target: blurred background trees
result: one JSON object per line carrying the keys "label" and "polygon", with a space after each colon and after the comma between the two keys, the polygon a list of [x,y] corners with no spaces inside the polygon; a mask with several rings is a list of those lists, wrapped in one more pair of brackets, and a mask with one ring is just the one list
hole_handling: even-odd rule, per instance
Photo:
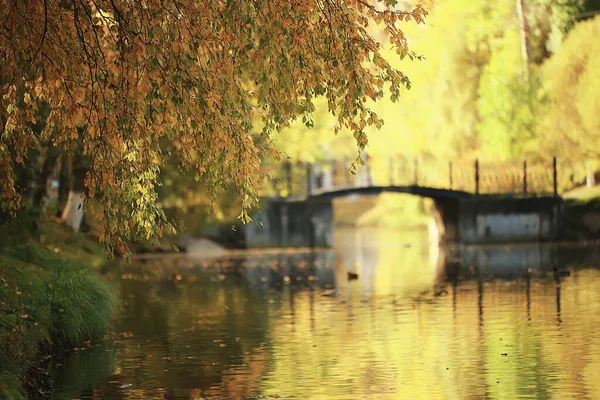
{"label": "blurred background trees", "polygon": [[[600,24],[600,1],[502,0],[493,3],[483,0],[437,0],[428,5],[430,14],[425,25],[408,27],[406,33],[412,47],[424,60],[399,60],[390,50],[385,55],[393,65],[405,71],[412,84],[410,89],[404,89],[398,99],[386,98],[372,107],[385,122],[381,130],[367,129],[370,138],[367,152],[375,158],[401,155],[450,161],[471,160],[548,161],[556,154],[561,164],[585,159],[594,166],[599,129],[597,88],[600,75],[592,67],[598,63],[598,46],[596,38]],[[323,149],[343,149],[350,140],[349,135],[333,138],[324,135],[332,123],[316,107],[314,129],[302,131],[302,143],[281,140],[278,144],[281,151],[295,153],[299,146],[305,154],[323,157]],[[330,156],[336,151],[330,150],[326,154]]]}
{"label": "blurred background trees", "polygon": [[[426,25],[409,27],[406,33],[413,49],[425,59],[420,61],[397,60],[390,51],[385,55],[406,73],[412,81],[411,90],[405,89],[396,103],[387,98],[372,107],[386,123],[380,131],[371,130],[368,151],[372,155],[429,154],[441,159],[487,159],[519,160],[528,157],[547,159],[555,154],[563,159],[566,141],[574,140],[588,148],[584,154],[595,157],[589,150],[595,147],[594,133],[598,134],[598,120],[590,113],[599,108],[592,97],[598,77],[591,68],[594,64],[598,46],[594,38],[600,22],[595,16],[600,10],[600,1],[559,2],[550,0],[522,0],[528,49],[527,70],[523,72],[521,28],[515,0],[502,0],[492,3],[482,0],[439,0],[432,3]],[[305,153],[312,151],[318,155],[323,147],[339,148],[343,140],[319,134],[330,129],[330,125],[317,107],[313,131],[304,130],[302,148]],[[296,152],[297,142],[280,140],[279,145],[284,151]],[[560,141],[549,147],[550,135]],[[561,140],[556,133],[560,128],[564,132]]]}

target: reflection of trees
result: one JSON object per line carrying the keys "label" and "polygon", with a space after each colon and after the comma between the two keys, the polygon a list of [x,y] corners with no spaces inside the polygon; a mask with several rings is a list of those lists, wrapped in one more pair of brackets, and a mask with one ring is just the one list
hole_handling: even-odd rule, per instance
{"label": "reflection of trees", "polygon": [[247,285],[257,291],[271,289],[280,290],[288,286],[295,288],[316,287],[329,288],[335,285],[332,266],[333,252],[328,250],[312,251],[292,251],[288,253],[259,255],[246,259],[242,274]]}
{"label": "reflection of trees", "polygon": [[[435,297],[441,292],[425,291],[413,299],[412,310],[408,298],[397,294],[403,293],[419,293],[419,283],[397,281],[411,276],[410,268],[418,270],[427,264],[425,258],[410,258],[412,250],[399,250],[395,247],[380,253],[370,300],[364,303],[362,296],[352,296],[353,291],[362,290],[360,285],[349,284],[340,298],[317,298],[309,309],[302,293],[295,295],[294,330],[288,330],[283,323],[273,327],[275,362],[266,380],[266,388],[290,395],[310,392],[312,397],[374,396],[387,387],[395,387],[398,398],[513,398],[522,397],[535,398],[564,397],[573,391],[564,387],[571,377],[563,377],[564,366],[574,367],[573,381],[588,376],[586,383],[593,388],[599,387],[597,370],[600,354],[592,352],[581,338],[588,331],[577,322],[570,321],[571,333],[586,351],[570,358],[571,346],[560,338],[565,334],[567,292],[572,300],[578,292],[565,290],[565,284],[573,289],[580,284],[566,278],[558,288],[548,265],[542,264],[516,270],[525,272],[524,276],[504,274],[505,279],[495,279],[493,268],[466,268],[466,274],[461,273],[461,265],[453,264],[445,273],[429,275],[429,287],[447,285],[448,296]],[[591,303],[597,314],[600,303],[596,299],[585,302],[589,310]],[[532,259],[543,261],[547,258],[537,250]],[[574,308],[570,316],[581,318],[580,313]],[[600,326],[597,321],[590,329],[595,332]],[[562,323],[557,323],[557,315],[562,315]],[[589,284],[586,292],[594,287]]]}
{"label": "reflection of trees", "polygon": [[[152,273],[154,268],[164,268],[156,263],[151,263],[142,268],[136,265],[130,268],[125,267],[118,284],[124,303],[124,316],[118,328],[117,363],[117,374],[106,378],[97,385],[96,391],[111,398],[125,398],[136,397],[154,398],[176,396],[182,390],[198,389],[202,392],[229,390],[238,385],[236,376],[241,374],[249,386],[256,386],[267,365],[264,361],[268,358],[267,338],[268,326],[267,299],[247,285],[231,285],[227,282],[220,283],[217,269],[184,270],[174,265],[167,266],[159,273]],[[132,384],[131,389],[119,389],[120,384]],[[154,275],[154,279],[147,279],[147,274]]]}
{"label": "reflection of trees", "polygon": [[[275,394],[313,398],[323,397],[356,398],[387,396],[391,398],[500,399],[505,398],[600,397],[600,352],[596,332],[600,331],[600,293],[595,289],[600,278],[600,270],[571,268],[571,275],[556,282],[551,268],[541,264],[512,269],[525,273],[494,277],[494,267],[449,263],[431,269],[427,246],[418,246],[416,238],[410,246],[388,245],[408,241],[386,233],[363,235],[363,258],[337,251],[260,254],[221,261],[199,268],[184,269],[184,265],[146,265],[144,270],[124,271],[117,283],[127,304],[120,331],[132,332],[134,337],[120,336],[116,348],[115,374],[95,385],[96,397],[119,398],[189,398]],[[345,275],[350,265],[359,273],[359,280],[349,282]],[[324,296],[329,290],[335,283],[336,296]],[[119,384],[132,384],[131,389],[118,389]],[[530,260],[545,260],[537,248],[538,254]],[[88,367],[76,360],[73,366]],[[144,279],[145,273],[156,278]]]}
{"label": "reflection of trees", "polygon": [[93,347],[89,349],[74,351],[56,355],[53,358],[53,362],[61,365],[60,367],[53,370],[52,378],[57,384],[52,398],[59,400],[64,399],[78,398],[80,393],[85,392],[89,395],[93,395],[93,387],[99,380],[114,372],[115,364],[115,356],[110,343],[104,343],[97,347]]}
{"label": "reflection of trees", "polygon": [[[543,329],[537,324],[528,321],[528,290],[527,279],[515,281],[499,281],[485,282],[483,286],[485,294],[482,308],[487,310],[483,324],[483,347],[487,387],[493,398],[504,399],[512,399],[520,397],[549,398],[549,394],[554,385],[553,378],[560,373],[556,363],[543,350],[545,343],[543,336]],[[536,298],[534,293],[529,292],[529,301],[533,301],[533,307],[543,299]]]}
{"label": "reflection of trees", "polygon": [[[461,315],[461,303],[465,302],[466,293],[472,290],[477,293],[477,299],[473,298],[466,304],[477,304],[483,333],[481,340],[487,390],[491,398],[512,398],[521,397],[536,398],[565,397],[571,396],[591,398],[589,392],[598,393],[598,369],[600,361],[600,354],[591,349],[587,332],[596,332],[600,325],[598,296],[592,282],[600,277],[600,272],[595,269],[572,270],[570,277],[561,276],[562,264],[549,264],[548,260],[565,262],[567,249],[559,249],[560,258],[549,258],[536,247],[532,249],[540,263],[518,268],[519,273],[508,274],[504,269],[496,276],[497,266],[488,264],[482,269],[458,266],[459,272],[447,277],[453,288],[453,305],[456,315]],[[554,254],[556,249],[544,249]]]}

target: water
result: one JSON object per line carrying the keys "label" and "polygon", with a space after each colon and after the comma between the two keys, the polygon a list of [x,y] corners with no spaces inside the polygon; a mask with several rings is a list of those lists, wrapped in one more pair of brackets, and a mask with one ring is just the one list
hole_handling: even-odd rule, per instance
{"label": "water", "polygon": [[[476,248],[446,255],[428,247],[422,235],[375,231],[341,233],[335,251],[258,252],[210,262],[168,258],[137,262],[109,274],[124,299],[124,313],[115,336],[87,350],[73,350],[53,366],[57,398],[132,399],[238,399],[242,398],[435,399],[600,398],[600,269],[593,268],[594,261],[600,264],[598,249],[539,246],[519,246],[508,248]],[[348,272],[358,273],[358,279],[348,281]]]}

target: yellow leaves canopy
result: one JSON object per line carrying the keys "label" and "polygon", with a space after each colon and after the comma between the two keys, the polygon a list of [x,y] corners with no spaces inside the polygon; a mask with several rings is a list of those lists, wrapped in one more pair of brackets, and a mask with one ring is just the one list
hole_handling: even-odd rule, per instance
{"label": "yellow leaves canopy", "polygon": [[[13,181],[13,158],[26,156],[41,138],[32,136],[31,125],[41,118],[36,107],[43,103],[49,110],[42,138],[71,149],[71,143],[80,143],[91,164],[86,181],[89,196],[97,196],[103,207],[104,236],[111,243],[135,230],[156,233],[168,225],[159,206],[155,189],[163,156],[162,143],[169,141],[179,148],[179,162],[183,167],[196,169],[199,178],[213,191],[224,184],[235,184],[241,191],[244,211],[256,203],[261,161],[270,150],[271,133],[312,112],[312,98],[324,96],[337,119],[336,131],[348,126],[362,148],[367,142],[362,128],[379,120],[366,106],[367,98],[381,99],[384,86],[395,96],[410,80],[380,56],[381,45],[368,32],[369,23],[380,23],[401,56],[410,55],[400,24],[403,20],[421,22],[427,13],[419,6],[409,11],[397,10],[395,0],[372,3],[365,0],[219,0],[136,0],[38,0],[26,1],[0,0],[0,18],[3,27],[0,36],[0,189],[5,205],[16,208],[20,200]],[[263,129],[258,133],[253,128],[257,121]],[[125,218],[133,223],[119,223]]]}

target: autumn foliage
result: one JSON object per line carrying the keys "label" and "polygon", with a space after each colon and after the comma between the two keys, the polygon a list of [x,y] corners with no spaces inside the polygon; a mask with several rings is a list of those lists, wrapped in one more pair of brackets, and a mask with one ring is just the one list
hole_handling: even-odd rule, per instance
{"label": "autumn foliage", "polygon": [[[399,24],[404,21],[422,22],[427,12],[419,6],[409,11],[397,11],[394,0],[372,3],[366,0],[243,0],[229,1],[153,0],[137,1],[115,0],[0,0],[0,123],[0,182],[3,204],[12,209],[19,208],[20,194],[13,182],[14,164],[26,162],[30,150],[47,140],[67,151],[78,149],[89,159],[86,197],[97,198],[102,206],[103,240],[114,244],[131,234],[154,237],[170,225],[161,210],[156,192],[164,156],[161,144],[167,141],[176,145],[179,167],[194,169],[197,178],[214,194],[223,185],[234,185],[241,190],[244,214],[255,202],[262,158],[270,151],[270,134],[300,117],[309,122],[315,96],[326,96],[330,111],[337,116],[337,129],[351,129],[360,148],[367,143],[363,128],[382,123],[366,104],[383,96],[384,89],[396,97],[409,80],[403,73],[391,67],[380,54],[382,46],[369,32],[369,27],[379,24],[400,56],[411,55]],[[45,124],[40,134],[33,134],[32,124]]]}

